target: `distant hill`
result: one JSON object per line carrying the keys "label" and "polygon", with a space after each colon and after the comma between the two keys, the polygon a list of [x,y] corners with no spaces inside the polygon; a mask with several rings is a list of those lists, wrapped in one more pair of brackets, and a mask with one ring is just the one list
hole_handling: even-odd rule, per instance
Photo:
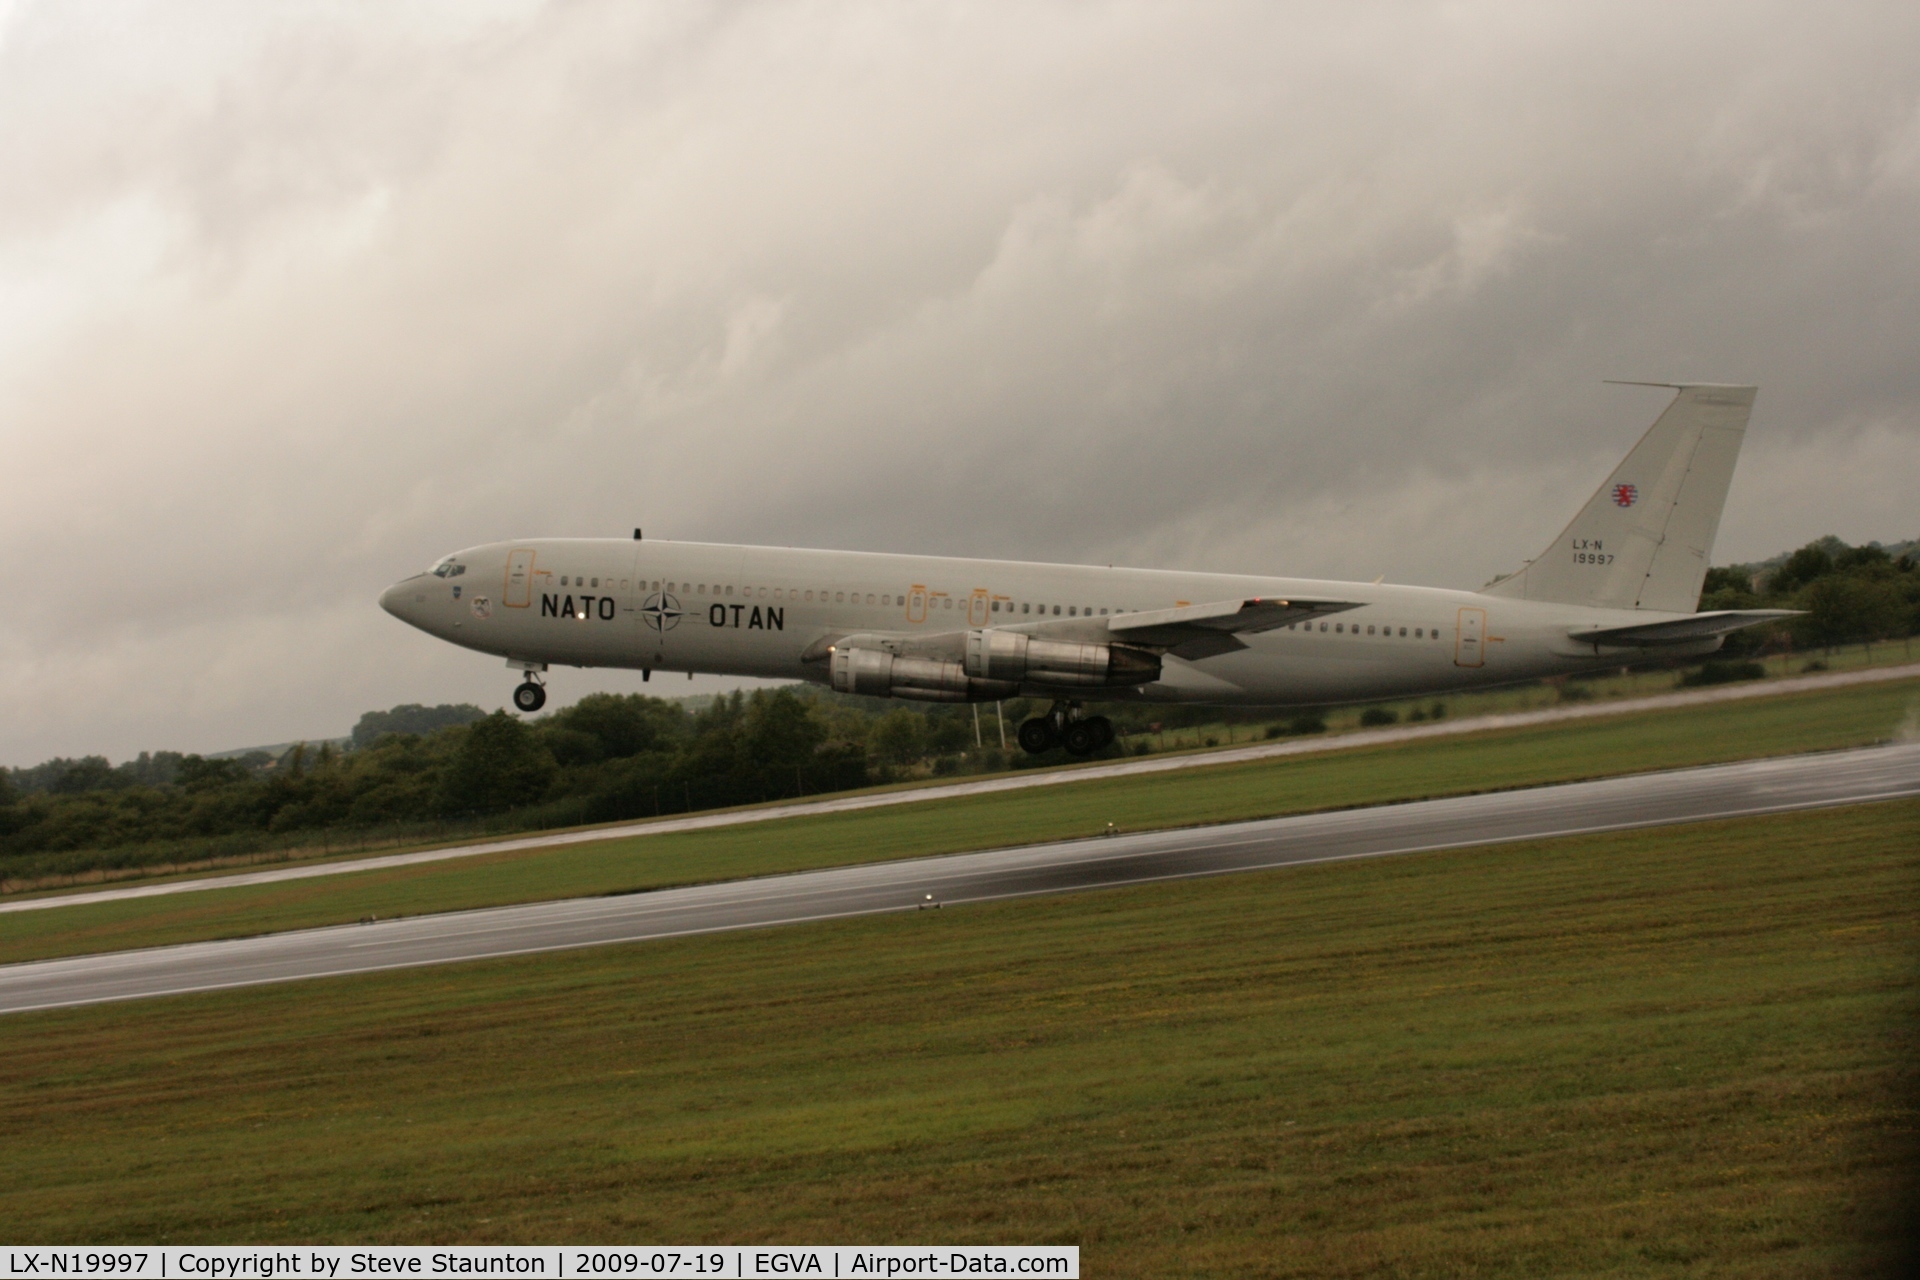
{"label": "distant hill", "polygon": [[324,744],[329,744],[340,750],[348,749],[354,743],[350,736],[330,739],[309,739],[206,753],[205,759],[239,759],[252,755],[264,755],[277,760],[293,747],[303,742],[308,746],[315,749]]}
{"label": "distant hill", "polygon": [[372,711],[364,713],[351,732],[350,743],[355,748],[371,747],[382,735],[392,733],[418,734],[424,735],[443,728],[466,724],[485,718],[487,713],[473,704],[445,704],[429,707],[419,704],[404,704],[385,711]]}

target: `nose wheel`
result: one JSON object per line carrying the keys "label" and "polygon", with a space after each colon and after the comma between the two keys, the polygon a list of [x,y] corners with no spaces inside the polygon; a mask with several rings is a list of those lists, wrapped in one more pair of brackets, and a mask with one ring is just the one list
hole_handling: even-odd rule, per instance
{"label": "nose wheel", "polygon": [[512,697],[515,708],[524,713],[532,713],[542,709],[546,700],[545,688],[530,677],[514,690]]}
{"label": "nose wheel", "polygon": [[1077,705],[1061,700],[1044,716],[1032,718],[1022,723],[1017,734],[1021,747],[1031,754],[1041,754],[1055,746],[1063,746],[1071,754],[1084,757],[1089,756],[1112,743],[1116,735],[1111,722],[1105,716],[1079,717]]}

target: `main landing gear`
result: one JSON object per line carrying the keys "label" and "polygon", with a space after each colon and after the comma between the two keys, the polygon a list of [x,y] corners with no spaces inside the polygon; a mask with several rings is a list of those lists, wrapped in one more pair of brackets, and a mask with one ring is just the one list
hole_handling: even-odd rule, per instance
{"label": "main landing gear", "polygon": [[1056,702],[1046,715],[1029,719],[1020,726],[1017,735],[1021,746],[1031,754],[1041,754],[1057,746],[1063,746],[1071,754],[1084,757],[1093,754],[1111,743],[1116,735],[1111,722],[1104,716],[1080,717],[1078,705],[1062,699]]}

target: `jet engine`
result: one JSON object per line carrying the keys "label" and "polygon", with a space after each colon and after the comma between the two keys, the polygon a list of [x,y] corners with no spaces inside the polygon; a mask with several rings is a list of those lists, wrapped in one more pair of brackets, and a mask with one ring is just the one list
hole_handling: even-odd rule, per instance
{"label": "jet engine", "polygon": [[936,702],[988,701],[1013,697],[1019,692],[1017,683],[971,678],[962,662],[935,658],[898,655],[886,649],[836,646],[830,656],[831,687],[838,692]]}
{"label": "jet engine", "polygon": [[978,680],[1088,687],[1136,685],[1156,681],[1161,673],[1161,659],[1156,653],[1128,646],[1039,638],[1020,632],[989,628],[969,631],[966,641],[965,674]]}

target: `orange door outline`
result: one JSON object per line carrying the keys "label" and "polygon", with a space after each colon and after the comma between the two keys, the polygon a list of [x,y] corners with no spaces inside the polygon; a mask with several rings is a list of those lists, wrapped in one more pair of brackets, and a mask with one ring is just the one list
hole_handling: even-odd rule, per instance
{"label": "orange door outline", "polygon": [[511,552],[508,559],[503,597],[504,606],[510,608],[528,608],[531,600],[533,569],[536,552],[530,549],[519,549]]}
{"label": "orange door outline", "polygon": [[921,623],[925,621],[928,604],[928,594],[924,584],[914,584],[907,599],[907,620],[911,623]]}
{"label": "orange door outline", "polygon": [[1485,655],[1486,610],[1473,607],[1462,607],[1458,612],[1456,635],[1455,665],[1470,668],[1477,668],[1484,665]]}
{"label": "orange door outline", "polygon": [[975,588],[970,595],[968,605],[968,620],[970,626],[982,627],[987,624],[989,608],[989,591],[984,588]]}

